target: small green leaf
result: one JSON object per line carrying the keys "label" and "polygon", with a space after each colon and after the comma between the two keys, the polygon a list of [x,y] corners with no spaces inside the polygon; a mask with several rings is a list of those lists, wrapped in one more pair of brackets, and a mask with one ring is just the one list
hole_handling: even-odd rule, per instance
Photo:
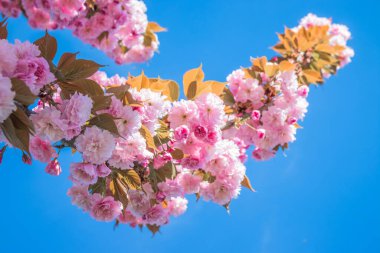
{"label": "small green leaf", "polygon": [[157,149],[155,144],[154,139],[148,128],[146,126],[142,125],[140,129],[140,131],[141,135],[145,138],[147,147],[151,149],[155,150]]}
{"label": "small green leaf", "polygon": [[23,81],[16,78],[12,78],[11,80],[12,84],[12,88],[15,92],[16,93],[15,100],[25,106],[28,106],[34,103],[34,102],[37,98],[30,90],[29,88]]}
{"label": "small green leaf", "polygon": [[128,169],[130,170],[124,170],[119,172],[117,177],[122,183],[128,187],[128,189],[134,190],[141,189],[141,180],[137,172],[132,169]]}
{"label": "small green leaf", "polygon": [[252,186],[248,177],[245,175],[243,181],[242,180],[241,185],[245,187],[254,192],[256,192],[254,188]]}
{"label": "small green leaf", "polygon": [[106,113],[104,113],[96,116],[89,121],[89,125],[94,125],[98,127],[108,131],[115,135],[119,136],[119,133],[116,125],[112,116]]}
{"label": "small green leaf", "polygon": [[184,158],[184,154],[182,150],[178,149],[174,149],[171,153],[171,154],[173,158],[174,159],[179,160],[183,158]]}

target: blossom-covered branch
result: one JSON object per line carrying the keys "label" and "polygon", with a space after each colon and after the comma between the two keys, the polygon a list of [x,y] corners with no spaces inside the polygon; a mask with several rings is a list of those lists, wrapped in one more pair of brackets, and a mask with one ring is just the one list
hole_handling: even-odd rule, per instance
{"label": "blossom-covered branch", "polygon": [[[290,29],[286,28],[274,50],[281,54],[269,60],[265,57],[253,58],[251,67],[234,70],[227,78],[227,82],[207,81],[201,67],[186,72],[183,77],[183,88],[187,99],[179,99],[179,86],[175,81],[158,78],[150,78],[144,75],[121,77],[117,75],[110,77],[98,70],[101,66],[91,61],[77,59],[76,54],[66,53],[60,59],[57,65],[53,64],[56,48],[56,40],[47,34],[34,45],[28,42],[11,44],[3,38],[0,45],[0,64],[3,83],[0,87],[0,102],[1,127],[5,144],[24,150],[24,162],[31,162],[30,154],[36,159],[47,163],[46,172],[57,176],[61,171],[57,158],[61,149],[68,148],[81,154],[82,161],[70,165],[70,180],[74,183],[67,193],[74,203],[98,221],[114,221],[135,226],[147,226],[154,234],[163,225],[168,223],[170,216],[179,216],[186,210],[188,201],[185,195],[192,194],[207,201],[212,201],[227,208],[232,200],[238,197],[242,185],[254,191],[246,174],[247,148],[254,146],[253,157],[258,160],[265,160],[273,157],[278,150],[287,148],[289,143],[294,141],[296,132],[307,111],[307,98],[310,84],[319,84],[350,61],[354,51],[345,45],[350,36],[346,26],[332,24],[330,20],[310,14],[301,20],[300,26]],[[37,96],[39,101],[34,108],[29,108]],[[0,34],[6,34],[3,23]],[[2,147],[0,157],[6,151]],[[14,69],[7,68],[14,65]]]}
{"label": "blossom-covered branch", "polygon": [[0,13],[8,17],[18,17],[21,13],[27,18],[29,23],[33,28],[46,29],[71,29],[75,35],[85,42],[103,51],[118,64],[133,63],[139,63],[149,60],[157,50],[159,42],[156,33],[166,30],[153,22],[148,22],[146,12],[146,6],[142,1],[138,0],[47,0],[0,0]]}

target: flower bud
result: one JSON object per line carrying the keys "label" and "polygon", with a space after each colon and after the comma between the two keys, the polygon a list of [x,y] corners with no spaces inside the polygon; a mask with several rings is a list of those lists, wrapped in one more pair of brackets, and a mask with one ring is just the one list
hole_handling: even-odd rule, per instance
{"label": "flower bud", "polygon": [[55,160],[50,161],[47,165],[45,169],[45,172],[53,176],[57,176],[61,174],[62,171],[60,166],[57,160],[58,159],[53,159]]}
{"label": "flower bud", "polygon": [[265,129],[257,129],[257,136],[259,139],[263,139],[265,136]]}
{"label": "flower bud", "polygon": [[303,85],[299,87],[297,91],[298,95],[302,97],[307,97],[309,91],[309,87],[307,85]]}
{"label": "flower bud", "polygon": [[207,135],[207,129],[203,126],[199,125],[195,127],[194,131],[194,135],[199,139],[204,139]]}
{"label": "flower bud", "polygon": [[261,114],[259,110],[253,110],[251,114],[251,116],[252,120],[256,121],[260,120]]}
{"label": "flower bud", "polygon": [[159,190],[156,194],[156,200],[160,202],[164,201],[166,197],[164,193],[160,191]]}
{"label": "flower bud", "polygon": [[297,119],[294,117],[290,117],[287,119],[287,123],[290,125],[291,125],[297,122]]}
{"label": "flower bud", "polygon": [[189,128],[185,125],[184,125],[177,127],[174,132],[174,138],[178,141],[186,140],[188,137],[190,132]]}

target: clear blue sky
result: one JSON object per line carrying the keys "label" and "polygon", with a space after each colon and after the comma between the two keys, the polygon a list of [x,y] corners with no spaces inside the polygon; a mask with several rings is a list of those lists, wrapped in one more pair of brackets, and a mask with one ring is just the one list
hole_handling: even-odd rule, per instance
{"label": "clear blue sky", "polygon": [[[283,31],[284,25],[295,26],[298,20],[309,12],[331,17],[351,28],[353,39],[349,44],[357,51],[353,62],[328,81],[325,86],[311,89],[309,112],[295,141],[286,153],[286,157],[281,154],[269,162],[260,163],[250,160],[247,165],[249,175],[258,193],[253,193],[243,190],[240,198],[232,203],[230,216],[223,208],[211,203],[196,202],[191,197],[189,209],[185,215],[175,219],[153,238],[148,231],[133,230],[124,225],[113,231],[113,224],[96,222],[71,204],[66,192],[70,185],[68,178],[68,162],[77,159],[66,152],[62,158],[63,174],[56,178],[43,173],[43,164],[35,163],[32,167],[22,164],[16,151],[9,152],[0,168],[0,189],[2,193],[2,202],[0,210],[0,253],[27,252],[116,252],[197,252],[294,253],[380,253],[380,86],[379,73],[380,65],[379,2],[374,0],[307,0],[270,1],[242,0],[175,0],[147,1],[149,18],[158,22],[170,30],[160,35],[160,53],[147,65],[117,66],[100,52],[74,38],[66,31],[53,32],[59,40],[59,53],[80,51],[81,57],[95,60],[108,66],[105,70],[110,74],[137,74],[142,68],[150,76],[158,75],[180,81],[184,71],[203,63],[207,79],[223,80],[235,68],[249,65],[249,56],[273,55],[268,48],[276,42],[275,32]],[[9,21],[10,39],[33,40],[43,35],[42,31],[31,30],[23,19],[13,20]]]}

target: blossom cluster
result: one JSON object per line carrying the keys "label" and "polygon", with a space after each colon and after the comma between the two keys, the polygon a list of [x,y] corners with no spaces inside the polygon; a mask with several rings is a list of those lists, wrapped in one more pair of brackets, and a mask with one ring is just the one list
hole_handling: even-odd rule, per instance
{"label": "blossom cluster", "polygon": [[[310,29],[326,28],[326,38],[319,38],[318,44],[312,44],[316,49],[304,47],[304,52],[300,46],[282,61],[277,57],[273,57],[269,62],[264,58],[252,59],[253,67],[249,69],[239,69],[232,72],[227,78],[228,85],[236,103],[234,106],[237,114],[233,115],[235,126],[227,129],[224,133],[225,137],[237,138],[248,147],[254,145],[253,157],[258,160],[266,160],[272,158],[279,148],[286,149],[289,143],[295,140],[296,129],[300,128],[299,121],[303,120],[308,106],[307,98],[309,91],[309,76],[306,76],[306,81],[302,79],[302,72],[316,76],[316,81],[323,77],[329,77],[331,72],[325,70],[338,69],[350,62],[354,53],[352,49],[347,46],[347,41],[352,37],[346,26],[332,23],[330,19],[317,17],[312,13],[303,18],[298,26],[291,30],[302,33],[301,28]],[[328,56],[333,52],[337,58],[337,62],[323,62],[312,57],[314,51]],[[314,64],[319,67],[308,68]],[[323,44],[326,49],[321,48]]]}
{"label": "blossom cluster", "polygon": [[112,0],[91,1],[81,0],[48,0],[44,1],[36,0],[24,0],[20,1],[10,0],[0,0],[0,12],[4,15],[10,17],[16,17],[23,13],[28,19],[29,24],[34,28],[45,29],[62,29],[66,28],[72,30],[75,35],[85,42],[105,52],[108,56],[112,58],[119,64],[139,62],[144,62],[151,58],[157,49],[159,43],[157,37],[148,25],[145,4],[139,0],[120,0],[116,1]]}
{"label": "blossom cluster", "polygon": [[337,45],[345,48],[338,54],[340,62],[339,67],[342,67],[351,62],[351,58],[355,55],[353,49],[347,46],[347,42],[351,37],[351,33],[346,25],[332,23],[332,19],[321,17],[319,17],[314,14],[309,13],[309,14],[300,20],[299,26],[292,29],[296,31],[302,27],[307,28],[318,26],[328,26],[329,44],[332,45]]}
{"label": "blossom cluster", "polygon": [[[242,186],[254,190],[246,174],[247,149],[251,146],[255,147],[251,156],[258,160],[273,158],[278,150],[288,148],[288,144],[294,141],[296,132],[307,111],[308,104],[307,99],[310,84],[318,84],[349,62],[354,53],[345,45],[350,36],[347,27],[332,24],[330,20],[308,14],[296,28],[290,29],[279,35],[280,42],[273,49],[281,54],[269,60],[265,57],[252,59],[252,66],[233,71],[227,78],[227,83],[212,81],[204,81],[204,74],[201,67],[190,70],[184,74],[183,83],[186,99],[179,100],[179,86],[175,81],[158,78],[149,78],[144,75],[122,77],[118,75],[108,77],[106,73],[98,70],[101,66],[94,62],[76,58],[76,54],[64,53],[56,65],[53,61],[57,48],[55,39],[47,34],[33,44],[29,42],[10,44],[5,38],[0,41],[0,138],[5,144],[0,150],[0,163],[7,146],[13,146],[23,151],[23,161],[30,164],[33,158],[47,164],[46,173],[58,176],[62,170],[58,161],[60,150],[67,148],[80,155],[81,161],[70,164],[70,179],[73,185],[68,191],[73,203],[99,221],[113,221],[134,226],[146,226],[154,233],[163,225],[169,222],[171,216],[178,216],[186,212],[189,194],[195,194],[196,198],[216,203],[228,209],[231,201],[238,197]],[[2,22],[0,29],[5,29]]]}
{"label": "blossom cluster", "polygon": [[15,99],[16,94],[12,85],[12,79],[17,79],[23,81],[34,95],[37,95],[42,87],[46,84],[55,80],[54,76],[50,71],[49,64],[44,58],[40,56],[41,52],[37,46],[27,41],[23,42],[16,40],[14,44],[9,43],[6,39],[0,39],[0,119],[0,123],[2,123],[9,117],[11,113],[17,110]]}

